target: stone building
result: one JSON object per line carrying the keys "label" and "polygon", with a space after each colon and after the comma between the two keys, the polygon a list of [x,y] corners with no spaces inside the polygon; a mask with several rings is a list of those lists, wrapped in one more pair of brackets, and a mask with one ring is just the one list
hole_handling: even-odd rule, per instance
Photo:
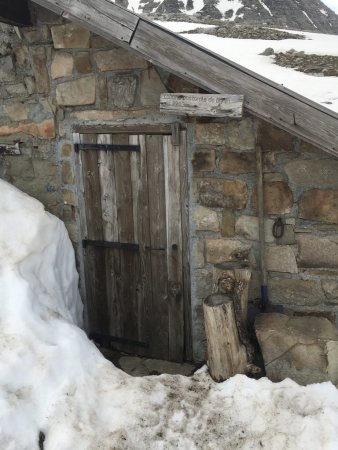
{"label": "stone building", "polygon": [[[205,359],[205,349],[201,301],[212,291],[215,265],[227,261],[246,260],[254,272],[249,295],[251,300],[260,297],[260,253],[257,202],[256,153],[260,149],[263,157],[265,229],[265,257],[270,301],[294,312],[310,311],[324,313],[332,320],[338,309],[338,115],[203,49],[105,0],[48,1],[37,0],[29,4],[30,16],[17,17],[15,12],[2,13],[3,20],[18,26],[2,25],[0,49],[0,176],[42,202],[48,210],[64,221],[76,251],[88,330],[117,337],[120,348],[170,359]],[[189,93],[223,93],[244,95],[244,113],[242,119],[193,117],[160,112],[160,94],[166,92]],[[284,225],[284,236],[276,239],[272,233],[274,223],[280,216]],[[139,219],[139,204],[142,200],[143,223]],[[149,219],[146,239],[140,240]],[[148,160],[141,159],[146,148]],[[144,168],[149,186],[145,187]],[[11,147],[18,142],[19,152]],[[148,268],[139,270],[142,261]]]}

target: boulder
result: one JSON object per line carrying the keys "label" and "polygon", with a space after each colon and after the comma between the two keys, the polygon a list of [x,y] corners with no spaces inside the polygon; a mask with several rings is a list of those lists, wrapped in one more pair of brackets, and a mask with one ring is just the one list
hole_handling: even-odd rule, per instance
{"label": "boulder", "polygon": [[272,381],[279,382],[286,378],[290,378],[302,385],[330,381],[334,384],[338,385],[338,332],[334,325],[326,318],[305,316],[290,317],[282,314],[270,313],[260,315],[256,318],[255,325],[256,335],[262,351],[266,373]]}

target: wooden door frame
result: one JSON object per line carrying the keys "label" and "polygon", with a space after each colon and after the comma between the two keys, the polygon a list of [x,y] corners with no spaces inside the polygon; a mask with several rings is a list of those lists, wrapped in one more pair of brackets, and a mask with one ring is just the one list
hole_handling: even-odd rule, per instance
{"label": "wooden door frame", "polygon": [[[181,190],[182,218],[183,286],[184,358],[187,362],[193,360],[192,337],[191,291],[190,262],[189,204],[188,164],[187,141],[187,136],[185,132],[185,139],[181,138],[180,166],[182,186]],[[139,124],[93,125],[78,125],[73,127],[73,143],[76,144],[80,143],[80,134],[118,134],[173,135],[173,140],[177,140],[177,131],[186,131],[186,124],[174,122],[173,123]],[[84,260],[82,242],[87,233],[83,177],[81,166],[80,154],[77,152],[75,161],[76,169],[76,180],[77,184],[81,237],[79,245],[80,275],[80,286],[84,303],[84,318],[85,328],[88,329],[88,316],[86,296]]]}

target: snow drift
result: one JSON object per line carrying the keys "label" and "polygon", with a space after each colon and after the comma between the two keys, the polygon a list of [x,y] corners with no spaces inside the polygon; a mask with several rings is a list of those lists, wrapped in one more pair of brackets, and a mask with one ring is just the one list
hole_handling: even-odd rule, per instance
{"label": "snow drift", "polygon": [[40,203],[0,179],[0,450],[38,450],[40,444],[45,450],[152,449],[281,449],[332,450],[338,448],[338,390],[330,383],[301,387],[289,380],[275,385],[265,378],[255,381],[243,376],[237,376],[221,384],[215,384],[204,369],[191,378],[167,375],[139,378],[130,377],[105,360],[80,328],[82,308],[77,288],[78,277],[75,268],[73,250],[62,222],[45,211]]}

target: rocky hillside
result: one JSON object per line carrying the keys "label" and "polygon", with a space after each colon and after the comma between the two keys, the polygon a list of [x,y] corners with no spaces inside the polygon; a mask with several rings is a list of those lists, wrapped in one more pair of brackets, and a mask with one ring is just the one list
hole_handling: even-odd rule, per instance
{"label": "rocky hillside", "polygon": [[309,31],[316,31],[324,33],[338,34],[338,16],[319,0],[117,0],[115,1],[137,13],[150,15],[156,18],[168,20],[181,20],[188,16],[205,21],[219,19],[237,24],[250,25],[263,25]]}

